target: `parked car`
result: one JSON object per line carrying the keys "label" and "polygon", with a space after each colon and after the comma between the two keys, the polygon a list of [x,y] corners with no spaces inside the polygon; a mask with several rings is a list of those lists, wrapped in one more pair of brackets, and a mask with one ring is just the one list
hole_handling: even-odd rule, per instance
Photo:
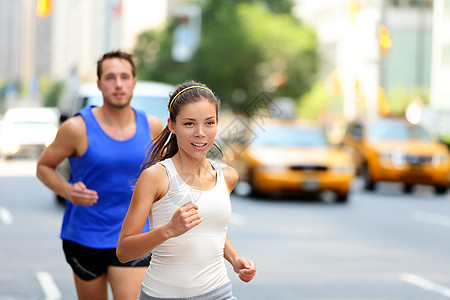
{"label": "parked car", "polygon": [[431,137],[423,127],[410,124],[402,119],[380,119],[371,121],[358,121],[350,124],[344,138],[343,143],[353,149],[353,157],[358,170],[364,179],[364,186],[366,190],[374,190],[376,183],[384,181],[403,183],[403,192],[411,193],[414,184],[425,184],[434,186],[436,195],[446,193],[450,180],[450,155],[447,147]]}
{"label": "parked car", "polygon": [[0,152],[7,160],[15,156],[38,156],[55,138],[58,128],[59,114],[57,108],[32,107],[34,108],[11,108],[7,110],[3,118],[0,133]]}
{"label": "parked car", "polygon": [[260,194],[308,194],[312,193],[319,194],[324,191],[331,191],[335,193],[337,202],[346,202],[348,197],[355,174],[355,169],[351,158],[342,149],[330,145],[322,132],[318,127],[301,124],[295,121],[264,121],[264,129],[250,126],[249,134],[244,143],[238,146],[227,144],[232,148],[233,156],[230,162],[239,172],[241,180],[250,184],[253,193]]}

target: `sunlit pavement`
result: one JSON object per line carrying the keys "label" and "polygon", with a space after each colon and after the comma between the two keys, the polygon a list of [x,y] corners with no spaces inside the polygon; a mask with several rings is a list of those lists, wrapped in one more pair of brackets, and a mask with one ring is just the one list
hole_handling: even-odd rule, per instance
{"label": "sunlit pavement", "polygon": [[[450,192],[442,196],[435,196],[430,186],[415,186],[412,194],[403,194],[400,184],[381,183],[377,187],[376,192],[363,191],[363,181],[359,178],[354,182],[353,191],[347,204],[336,204],[331,201],[320,202],[301,199],[286,199],[275,197],[262,199],[232,195],[233,214],[229,226],[229,236],[239,253],[252,259],[257,263],[258,273],[254,281],[248,284],[240,282],[232,270],[228,268],[235,296],[241,300],[291,299],[326,300],[405,300],[450,299],[450,267],[448,258],[450,221]],[[70,269],[66,263],[62,251],[59,233],[64,207],[56,204],[54,196],[35,176],[36,159],[12,159],[0,161],[0,299],[61,299],[76,300],[76,294]]]}

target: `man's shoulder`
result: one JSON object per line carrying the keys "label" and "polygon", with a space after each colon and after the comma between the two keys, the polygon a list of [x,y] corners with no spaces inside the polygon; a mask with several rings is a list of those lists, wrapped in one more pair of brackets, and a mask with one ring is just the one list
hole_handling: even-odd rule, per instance
{"label": "man's shoulder", "polygon": [[151,135],[153,139],[155,138],[163,131],[164,127],[160,119],[154,116],[148,115],[147,114],[147,118],[149,126],[151,131]]}
{"label": "man's shoulder", "polygon": [[157,117],[152,115],[148,115],[148,113],[146,116],[148,121],[150,125],[155,124],[162,124],[161,120]]}
{"label": "man's shoulder", "polygon": [[73,134],[77,135],[81,133],[84,133],[85,131],[86,126],[83,118],[81,115],[77,115],[68,119],[62,123],[59,130],[67,134]]}

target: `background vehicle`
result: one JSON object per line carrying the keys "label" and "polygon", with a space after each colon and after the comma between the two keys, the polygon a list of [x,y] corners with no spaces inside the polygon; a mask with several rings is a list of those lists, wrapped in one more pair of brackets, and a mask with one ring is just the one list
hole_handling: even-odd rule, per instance
{"label": "background vehicle", "polygon": [[436,194],[446,194],[450,180],[450,155],[446,146],[433,139],[422,127],[410,124],[403,120],[397,119],[380,119],[375,121],[355,122],[350,125],[342,143],[353,148],[353,155],[357,168],[363,176],[366,190],[374,190],[376,183],[382,181],[399,182],[404,184],[404,192],[412,192],[413,184],[426,184],[434,186]]}
{"label": "background vehicle", "polygon": [[[167,123],[168,113],[167,107],[169,98],[169,93],[173,92],[174,86],[166,83],[147,81],[138,81],[133,92],[133,97],[131,102],[131,106],[137,109],[145,111],[148,114],[156,116],[165,124]],[[83,83],[76,91],[70,91],[64,94],[62,98],[59,106],[61,113],[61,122],[70,117],[72,116],[83,107],[87,105],[101,106],[103,102],[101,91],[99,91],[96,82]]]}
{"label": "background vehicle", "polygon": [[[318,194],[324,191],[331,191],[335,193],[337,202],[346,202],[355,175],[353,162],[349,156],[342,150],[329,144],[323,134],[318,127],[303,125],[293,121],[278,121],[274,122],[265,122],[264,129],[256,133],[253,138],[244,139],[248,142],[242,145],[235,153],[234,158],[231,163],[238,171],[240,175],[240,180],[248,182],[251,186],[253,192],[259,194],[273,194],[277,193],[288,194],[294,194],[311,193]],[[255,133],[257,129],[249,131]]]}
{"label": "background vehicle", "polygon": [[[135,108],[143,111],[150,115],[156,116],[160,119],[164,126],[167,125],[169,93],[173,92],[174,86],[169,84],[157,82],[145,81],[138,81],[133,92],[133,97],[131,101],[131,106]],[[61,100],[60,108],[61,110],[61,122],[72,116],[83,107],[88,105],[101,106],[103,102],[102,92],[98,90],[97,82],[89,82],[81,85],[76,92],[68,92]],[[57,170],[62,174],[65,179],[69,178],[70,170],[70,166],[68,160],[66,159],[58,166]],[[58,201],[65,201],[60,196],[57,196]]]}
{"label": "background vehicle", "polygon": [[38,156],[54,139],[59,125],[58,121],[59,115],[57,108],[48,108],[37,107],[33,108],[11,108],[7,110],[3,118],[0,130],[0,150],[2,155],[7,159],[17,156]]}

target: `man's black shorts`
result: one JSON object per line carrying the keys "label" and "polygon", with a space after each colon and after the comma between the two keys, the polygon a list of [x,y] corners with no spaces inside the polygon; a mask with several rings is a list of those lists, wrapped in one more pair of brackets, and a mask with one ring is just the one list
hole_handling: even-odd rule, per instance
{"label": "man's black shorts", "polygon": [[116,253],[116,248],[102,249],[90,248],[68,240],[63,240],[63,248],[67,261],[77,276],[86,281],[94,279],[107,272],[107,266],[132,267],[148,267],[151,257],[151,253],[148,254],[138,259],[125,263],[121,263],[118,259]]}

